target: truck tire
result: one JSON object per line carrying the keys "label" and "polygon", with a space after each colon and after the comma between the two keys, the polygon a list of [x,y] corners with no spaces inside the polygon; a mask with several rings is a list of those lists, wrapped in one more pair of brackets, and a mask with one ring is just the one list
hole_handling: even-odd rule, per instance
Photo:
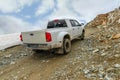
{"label": "truck tire", "polygon": [[69,54],[67,53],[71,52],[71,43],[70,39],[66,38],[65,37],[63,44],[63,53],[65,54]]}
{"label": "truck tire", "polygon": [[85,30],[83,30],[82,33],[81,37],[80,35],[80,40],[84,40],[85,34]]}

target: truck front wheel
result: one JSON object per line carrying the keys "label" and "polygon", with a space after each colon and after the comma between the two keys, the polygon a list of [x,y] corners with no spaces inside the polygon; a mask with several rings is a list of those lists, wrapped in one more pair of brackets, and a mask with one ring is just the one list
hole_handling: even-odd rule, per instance
{"label": "truck front wheel", "polygon": [[85,34],[85,30],[83,30],[82,33],[81,37],[80,35],[80,40],[84,40]]}
{"label": "truck front wheel", "polygon": [[71,52],[71,43],[70,39],[66,38],[65,37],[63,44],[63,48],[64,54],[68,54],[67,53]]}

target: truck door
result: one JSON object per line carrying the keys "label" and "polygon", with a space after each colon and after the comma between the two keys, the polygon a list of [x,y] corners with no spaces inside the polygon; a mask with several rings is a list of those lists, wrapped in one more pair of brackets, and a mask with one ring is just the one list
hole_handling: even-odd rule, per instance
{"label": "truck door", "polygon": [[75,26],[77,28],[76,31],[76,35],[78,36],[82,34],[82,26],[78,21],[74,20]]}
{"label": "truck door", "polygon": [[82,28],[80,24],[78,24],[80,23],[75,20],[70,20],[72,26],[72,30],[73,36],[74,38],[79,36],[82,32],[81,31],[82,29],[80,28]]}
{"label": "truck door", "polygon": [[72,35],[74,39],[76,36],[76,31],[77,29],[75,25],[74,20],[70,20],[70,21],[72,28]]}

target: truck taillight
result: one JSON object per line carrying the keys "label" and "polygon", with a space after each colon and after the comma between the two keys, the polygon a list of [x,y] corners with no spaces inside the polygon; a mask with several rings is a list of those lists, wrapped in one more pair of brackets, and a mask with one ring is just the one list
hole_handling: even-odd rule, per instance
{"label": "truck taillight", "polygon": [[20,40],[23,41],[22,34],[20,34]]}
{"label": "truck taillight", "polygon": [[45,33],[46,37],[46,42],[51,42],[52,40],[51,34],[48,32]]}

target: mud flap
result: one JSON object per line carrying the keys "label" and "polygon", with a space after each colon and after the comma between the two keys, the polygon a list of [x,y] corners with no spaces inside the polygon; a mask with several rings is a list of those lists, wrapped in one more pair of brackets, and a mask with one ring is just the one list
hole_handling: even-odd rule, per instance
{"label": "mud flap", "polygon": [[60,48],[56,50],[56,53],[59,54],[64,54],[63,48]]}

